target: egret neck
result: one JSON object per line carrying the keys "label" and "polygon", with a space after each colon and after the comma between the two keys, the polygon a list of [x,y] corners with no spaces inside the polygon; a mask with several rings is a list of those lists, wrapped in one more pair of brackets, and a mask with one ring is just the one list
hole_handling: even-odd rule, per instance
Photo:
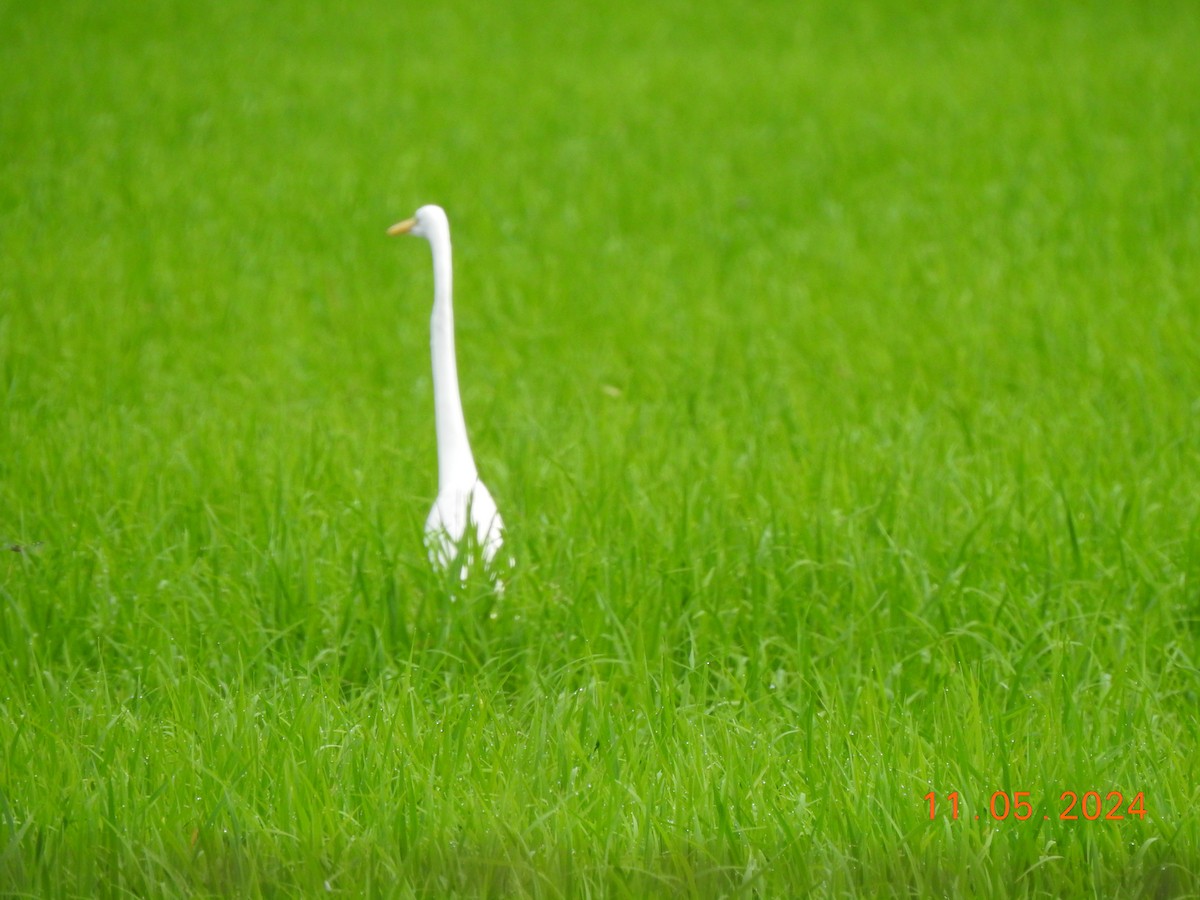
{"label": "egret neck", "polygon": [[434,302],[431,317],[431,347],[440,493],[457,488],[470,488],[479,478],[468,440],[457,375],[452,294],[452,268],[451,245],[448,224],[443,219],[435,225],[436,231],[428,235],[432,253],[434,276]]}

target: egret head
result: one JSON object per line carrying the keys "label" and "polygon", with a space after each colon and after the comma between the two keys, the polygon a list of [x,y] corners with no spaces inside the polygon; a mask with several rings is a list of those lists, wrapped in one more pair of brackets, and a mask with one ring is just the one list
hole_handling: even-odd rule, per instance
{"label": "egret head", "polygon": [[436,232],[448,232],[448,222],[445,212],[439,205],[426,205],[419,208],[413,217],[397,223],[389,228],[387,233],[391,235],[410,234],[431,239]]}

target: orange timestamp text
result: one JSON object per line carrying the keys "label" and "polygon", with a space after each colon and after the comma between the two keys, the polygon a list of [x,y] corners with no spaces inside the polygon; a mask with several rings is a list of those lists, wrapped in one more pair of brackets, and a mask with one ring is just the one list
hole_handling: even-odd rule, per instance
{"label": "orange timestamp text", "polygon": [[[1084,792],[1082,797],[1073,790],[1062,791],[1057,816],[1058,820],[1120,820],[1137,817],[1144,820],[1147,813],[1144,792],[1137,792],[1126,805],[1124,794],[1118,790],[1109,791],[1103,798],[1100,792],[1092,790]],[[988,811],[992,820],[1003,821],[1010,817],[1022,821],[1035,818],[1038,811],[1030,799],[1031,791],[1008,792],[996,791],[991,795]],[[960,794],[956,791],[946,795],[945,799],[949,804],[949,813],[952,820],[959,819]],[[939,812],[935,792],[931,791],[922,798],[928,802],[929,819],[934,820]],[[1043,813],[1042,820],[1051,819],[1050,813]],[[944,808],[940,811],[943,817],[946,812]]]}

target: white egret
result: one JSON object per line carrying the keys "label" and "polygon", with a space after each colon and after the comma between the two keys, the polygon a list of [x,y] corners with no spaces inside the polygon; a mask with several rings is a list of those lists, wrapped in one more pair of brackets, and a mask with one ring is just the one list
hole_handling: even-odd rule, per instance
{"label": "white egret", "polygon": [[[446,570],[454,563],[470,525],[486,566],[490,566],[502,547],[504,526],[493,497],[480,479],[469,443],[459,388],[455,349],[452,295],[452,263],[449,224],[444,210],[435,204],[419,207],[414,216],[389,227],[388,235],[409,234],[425,238],[431,246],[434,282],[434,300],[431,318],[431,349],[438,465],[438,494],[425,523],[425,542],[433,566]],[[461,573],[465,580],[471,558],[462,560]]]}

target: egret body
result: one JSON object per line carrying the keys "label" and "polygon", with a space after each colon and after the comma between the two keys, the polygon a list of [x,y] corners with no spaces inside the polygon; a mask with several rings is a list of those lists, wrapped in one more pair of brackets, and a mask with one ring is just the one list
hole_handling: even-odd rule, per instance
{"label": "egret body", "polygon": [[[438,464],[438,494],[425,523],[425,541],[431,561],[436,567],[447,569],[453,564],[470,527],[487,566],[493,562],[503,543],[503,522],[491,494],[479,477],[469,442],[460,394],[456,361],[452,293],[452,258],[448,219],[443,209],[435,204],[419,207],[414,216],[388,228],[388,235],[409,234],[425,238],[430,243],[433,264],[434,298],[431,320],[431,349]],[[466,575],[470,558],[463,561],[462,576]]]}

